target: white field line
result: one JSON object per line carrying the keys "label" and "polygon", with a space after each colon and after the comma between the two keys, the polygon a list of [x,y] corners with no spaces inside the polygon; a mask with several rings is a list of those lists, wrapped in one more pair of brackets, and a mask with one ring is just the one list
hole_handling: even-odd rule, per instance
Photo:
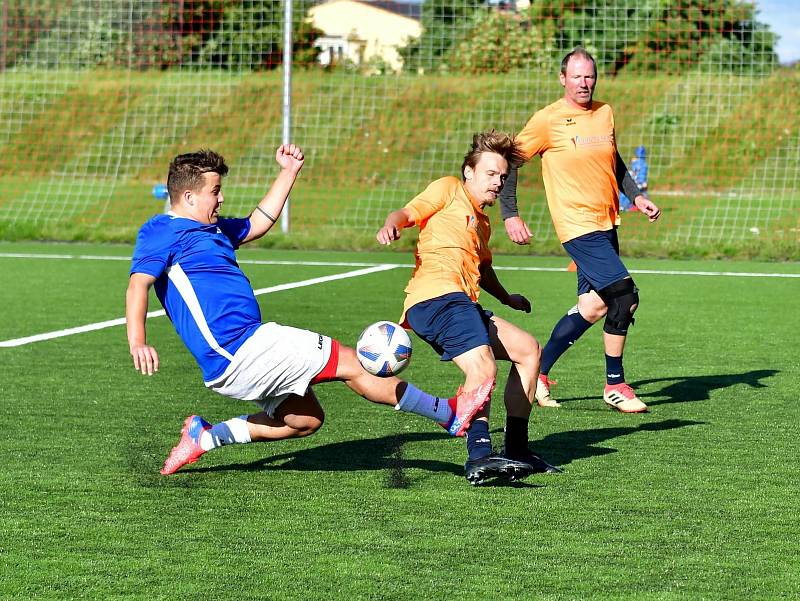
{"label": "white field line", "polygon": [[[264,288],[253,291],[258,295],[308,286],[335,280],[349,278],[397,268],[412,268],[411,264],[352,262],[317,261],[248,260],[240,259],[239,264],[362,267],[363,269]],[[0,341],[0,347],[12,347],[106,328],[124,324],[125,318],[111,320],[15,339]],[[799,273],[746,272],[630,269],[630,273],[637,274],[736,277],[792,278],[800,278]],[[131,261],[129,256],[20,253],[0,253],[0,258],[46,259],[67,260],[92,260]],[[494,266],[495,270],[502,271],[563,272],[567,268],[511,266]],[[148,312],[148,318],[166,315],[163,310]]]}
{"label": "white field line", "polygon": [[[630,273],[639,274],[735,277],[793,278],[800,278],[800,273],[748,272],[672,270],[629,269]],[[361,262],[310,261],[256,260],[238,259],[238,263],[252,265],[283,265],[316,266],[369,267],[382,267],[386,269],[399,268],[412,268],[413,264]],[[0,258],[62,259],[128,261],[132,259],[128,256],[83,255],[18,253],[0,253]],[[562,272],[566,271],[566,267],[499,266],[495,265],[494,269],[500,271]]]}
{"label": "white field line", "polygon": [[[255,295],[260,295],[309,286],[332,281],[367,275],[372,273],[394,269],[397,265],[388,265],[382,264],[352,271],[273,286],[259,289],[254,291]],[[0,347],[14,347],[41,341],[92,331],[125,324],[125,317],[111,320],[89,324],[82,326],[59,330],[0,342]],[[166,315],[165,310],[159,310],[146,313],[149,319]]]}

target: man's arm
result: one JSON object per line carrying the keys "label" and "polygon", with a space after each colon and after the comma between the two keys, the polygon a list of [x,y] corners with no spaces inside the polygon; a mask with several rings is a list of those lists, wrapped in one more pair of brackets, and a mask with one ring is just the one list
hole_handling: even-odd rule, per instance
{"label": "man's arm", "polygon": [[156,280],[153,276],[141,273],[133,273],[130,277],[126,297],[126,319],[129,347],[135,368],[145,375],[151,375],[159,369],[159,359],[156,350],[147,344],[146,337],[146,321],[149,291]]}
{"label": "man's arm", "polygon": [[256,208],[250,216],[250,230],[247,236],[242,240],[241,244],[260,238],[270,230],[280,216],[298,174],[304,163],[304,156],[300,147],[293,144],[283,144],[276,150],[276,160],[282,169],[268,192],[258,204]]}
{"label": "man's arm", "polygon": [[401,235],[401,230],[414,225],[414,217],[411,211],[407,208],[403,208],[392,212],[388,215],[382,228],[377,233],[376,238],[379,243],[385,245],[391,244],[391,242],[399,239]]}
{"label": "man's arm", "polygon": [[618,185],[620,189],[636,206],[643,214],[647,216],[650,222],[653,222],[659,218],[661,211],[647,196],[639,187],[628,170],[619,152],[616,153],[616,166],[615,171]]}
{"label": "man's arm", "polygon": [[480,267],[480,276],[481,274],[480,286],[483,290],[490,294],[503,304],[514,309],[530,313],[531,309],[531,304],[527,298],[519,294],[509,294],[498,279],[495,271],[490,263],[483,263]]}
{"label": "man's arm", "polygon": [[499,197],[501,212],[507,234],[511,240],[520,245],[528,244],[532,235],[526,223],[520,218],[518,214],[516,190],[517,186],[518,168],[512,167],[507,176]]}

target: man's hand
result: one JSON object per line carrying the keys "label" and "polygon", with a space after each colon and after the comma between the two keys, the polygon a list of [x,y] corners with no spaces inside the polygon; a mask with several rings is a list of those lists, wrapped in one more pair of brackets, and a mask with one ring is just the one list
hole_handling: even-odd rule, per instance
{"label": "man's hand", "polygon": [[157,352],[153,347],[146,344],[133,344],[130,348],[130,352],[132,357],[135,369],[139,371],[144,375],[152,376],[159,369],[159,360]]}
{"label": "man's hand", "polygon": [[376,238],[379,243],[385,245],[391,244],[391,242],[399,239],[401,235],[401,229],[392,223],[384,226],[377,232]]}
{"label": "man's hand", "polygon": [[402,229],[413,225],[413,216],[408,209],[403,208],[392,212],[388,215],[383,226],[376,234],[376,238],[379,243],[384,245],[388,245],[400,238]]}
{"label": "man's hand", "polygon": [[653,222],[660,217],[661,212],[658,206],[653,203],[650,199],[643,195],[637,195],[634,200],[634,204],[638,208],[640,212],[647,216],[650,222]]}
{"label": "man's hand", "polygon": [[527,225],[519,216],[516,216],[505,219],[504,223],[507,234],[511,240],[517,244],[522,245],[529,244],[532,234]]}
{"label": "man's hand", "polygon": [[506,303],[505,304],[513,309],[523,311],[527,313],[531,313],[531,304],[529,300],[524,296],[520,294],[510,294]]}
{"label": "man's hand", "polygon": [[300,147],[294,144],[283,144],[276,150],[276,160],[282,169],[286,169],[296,173],[300,171],[304,163],[304,155]]}

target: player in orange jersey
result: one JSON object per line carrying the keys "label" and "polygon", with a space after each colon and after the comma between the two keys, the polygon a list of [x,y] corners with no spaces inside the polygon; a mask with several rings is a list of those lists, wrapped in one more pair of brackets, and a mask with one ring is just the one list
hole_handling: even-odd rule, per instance
{"label": "player in orange jersey", "polygon": [[539,370],[540,349],[535,337],[483,308],[477,303],[481,288],[512,309],[530,312],[531,304],[523,295],[508,293],[496,277],[488,244],[491,231],[489,217],[484,210],[495,203],[509,168],[521,160],[518,147],[510,136],[492,131],[476,134],[462,165],[462,178],[446,177],[436,180],[404,207],[389,214],[376,237],[381,244],[389,244],[400,237],[402,229],[416,225],[420,227],[415,269],[407,287],[402,323],[409,326],[445,360],[452,360],[465,374],[465,389],[474,388],[489,377],[493,382],[497,371],[495,359],[508,360],[512,364],[504,395],[507,411],[505,447],[503,454],[493,453],[488,425],[488,407],[467,431],[468,460],[465,465],[465,477],[474,485],[494,477],[504,477],[514,480],[535,472],[559,472],[528,449],[528,422]]}
{"label": "player in orange jersey", "polygon": [[[592,100],[598,75],[595,60],[585,49],[578,47],[565,56],[561,64],[560,82],[564,89],[564,97],[535,113],[517,137],[526,161],[538,154],[542,159],[542,174],[550,213],[560,241],[577,266],[578,302],[556,325],[544,349],[536,393],[537,402],[542,406],[559,406],[550,394],[551,380],[547,377],[555,362],[591,325],[604,318],[604,340],[607,374],[603,398],[608,405],[622,412],[643,412],[648,409],[626,382],[623,367],[623,354],[627,333],[639,303],[638,289],[619,257],[617,230],[620,221],[618,200],[620,188],[652,223],[660,217],[660,209],[641,192],[629,173],[617,150],[613,112],[610,105]],[[518,215],[516,197],[516,170],[512,170],[501,194],[501,209],[508,235],[517,244],[527,244],[532,233]]]}

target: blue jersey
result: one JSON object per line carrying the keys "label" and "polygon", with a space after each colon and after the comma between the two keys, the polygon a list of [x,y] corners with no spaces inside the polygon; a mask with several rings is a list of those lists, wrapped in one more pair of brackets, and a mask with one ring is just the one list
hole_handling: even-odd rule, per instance
{"label": "blue jersey", "polygon": [[145,223],[139,230],[130,272],[147,274],[156,278],[154,288],[161,303],[179,335],[195,358],[203,373],[204,381],[209,382],[221,376],[229,364],[233,355],[261,324],[261,313],[250,283],[238,265],[234,251],[250,231],[249,219],[220,219],[214,224],[205,224],[186,218],[166,214],[156,216]]}

